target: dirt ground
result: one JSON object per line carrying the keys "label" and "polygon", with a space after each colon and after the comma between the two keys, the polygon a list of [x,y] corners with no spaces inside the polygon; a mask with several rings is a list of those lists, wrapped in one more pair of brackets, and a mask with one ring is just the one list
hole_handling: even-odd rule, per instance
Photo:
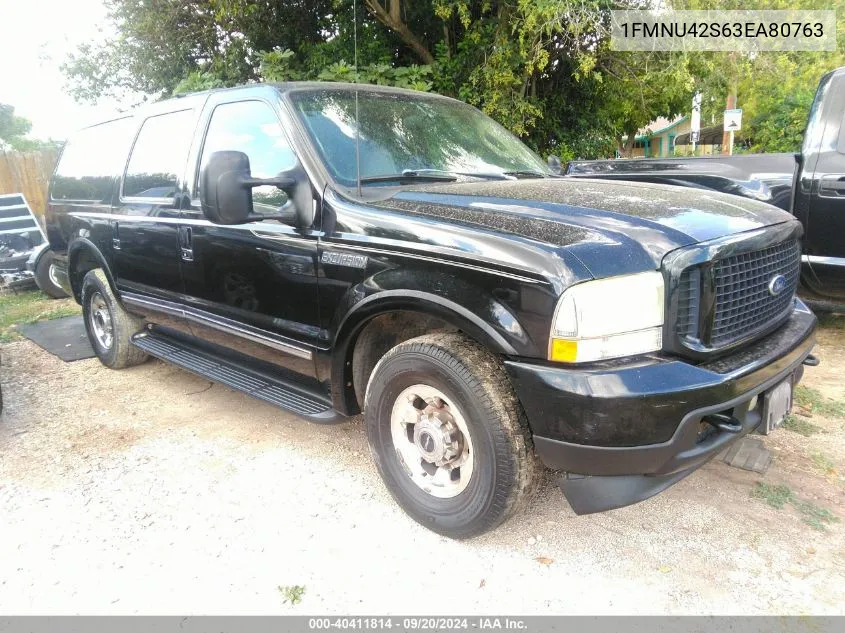
{"label": "dirt ground", "polygon": [[[157,361],[119,372],[108,370],[93,359],[66,364],[25,340],[0,347],[4,410],[0,419],[0,613],[190,614],[367,613],[467,614],[472,613],[647,613],[842,614],[845,595],[845,419],[811,413],[818,432],[807,437],[783,428],[765,440],[776,459],[764,477],[713,462],[658,497],[628,508],[586,517],[575,517],[549,475],[529,510],[487,536],[456,543],[425,530],[406,517],[390,498],[372,466],[360,420],[329,428],[313,425],[246,396]],[[829,397],[845,398],[845,329],[831,328],[819,332],[821,367],[806,370],[805,383]],[[841,520],[812,528],[796,501],[778,509],[751,495],[758,482],[787,485],[795,498],[829,512]],[[300,604],[285,603],[286,588],[299,586],[303,592]]]}

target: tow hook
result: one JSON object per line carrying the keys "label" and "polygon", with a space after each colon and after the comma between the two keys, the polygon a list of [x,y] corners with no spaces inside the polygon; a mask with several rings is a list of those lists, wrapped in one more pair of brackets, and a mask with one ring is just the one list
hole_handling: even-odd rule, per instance
{"label": "tow hook", "polygon": [[814,367],[820,365],[820,360],[814,354],[808,354],[803,361],[803,364],[807,366]]}
{"label": "tow hook", "polygon": [[737,419],[731,416],[722,414],[711,414],[702,418],[702,421],[709,424],[717,429],[725,432],[734,434],[739,433],[743,430],[742,423]]}

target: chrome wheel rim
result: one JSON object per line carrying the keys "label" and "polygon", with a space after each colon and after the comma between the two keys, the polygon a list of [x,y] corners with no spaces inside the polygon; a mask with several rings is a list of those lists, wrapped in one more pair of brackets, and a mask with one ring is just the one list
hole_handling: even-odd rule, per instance
{"label": "chrome wheel rim", "polygon": [[111,349],[113,341],[113,327],[111,314],[104,297],[99,291],[95,291],[91,298],[89,306],[89,322],[91,329],[97,341],[102,348],[107,350]]}
{"label": "chrome wheel rim", "polygon": [[421,490],[436,498],[452,498],[463,492],[472,477],[474,466],[474,453],[470,434],[464,417],[458,407],[439,390],[431,386],[419,384],[404,389],[394,403],[391,413],[390,427],[393,444],[400,464],[408,476]]}
{"label": "chrome wheel rim", "polygon": [[61,287],[59,283],[58,279],[56,275],[56,269],[55,264],[51,264],[48,270],[48,277],[50,281],[54,286],[59,288]]}

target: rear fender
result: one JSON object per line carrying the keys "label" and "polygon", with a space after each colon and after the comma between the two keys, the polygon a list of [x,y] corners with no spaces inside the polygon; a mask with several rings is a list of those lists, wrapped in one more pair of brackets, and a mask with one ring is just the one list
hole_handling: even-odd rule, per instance
{"label": "rear fender", "polygon": [[86,238],[77,238],[70,243],[67,253],[68,263],[68,275],[74,297],[78,303],[81,299],[82,275],[77,275],[77,270],[81,262],[88,258],[92,259],[104,272],[112,291],[116,297],[120,297],[110,267],[106,258],[94,243]]}

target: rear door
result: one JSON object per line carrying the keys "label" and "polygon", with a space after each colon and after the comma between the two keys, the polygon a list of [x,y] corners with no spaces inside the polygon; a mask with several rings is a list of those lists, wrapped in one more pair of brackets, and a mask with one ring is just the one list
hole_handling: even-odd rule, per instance
{"label": "rear door", "polygon": [[155,313],[159,323],[185,329],[178,306],[183,290],[180,266],[179,216],[184,197],[184,175],[192,138],[199,114],[189,103],[179,101],[180,109],[149,114],[141,123],[130,152],[120,184],[119,196],[112,218],[112,252],[117,286],[124,301],[137,311]]}
{"label": "rear door", "polygon": [[[205,131],[202,143],[196,150],[192,202],[182,212],[181,241],[186,314],[196,335],[237,351],[242,351],[308,377],[315,376],[313,353],[320,340],[317,282],[317,230],[299,229],[276,220],[259,221],[235,226],[215,225],[204,218],[199,201],[199,174],[213,152],[228,150],[240,151],[248,156],[253,177],[270,178],[295,165],[295,153],[278,115],[277,105],[257,94],[252,98],[242,93],[223,93],[213,95],[209,100],[200,125]],[[274,187],[265,186],[252,188],[255,214],[273,215],[287,202],[287,194]]]}
{"label": "rear door", "polygon": [[[804,247],[805,261],[809,266],[809,272],[804,274],[804,282],[815,293],[837,300],[845,300],[845,68],[834,73],[822,94],[819,114],[823,123],[823,132],[820,126],[816,128],[816,144],[804,159],[815,161],[811,183],[803,182],[802,186],[810,190]],[[813,131],[809,125],[807,135],[809,139]]]}

